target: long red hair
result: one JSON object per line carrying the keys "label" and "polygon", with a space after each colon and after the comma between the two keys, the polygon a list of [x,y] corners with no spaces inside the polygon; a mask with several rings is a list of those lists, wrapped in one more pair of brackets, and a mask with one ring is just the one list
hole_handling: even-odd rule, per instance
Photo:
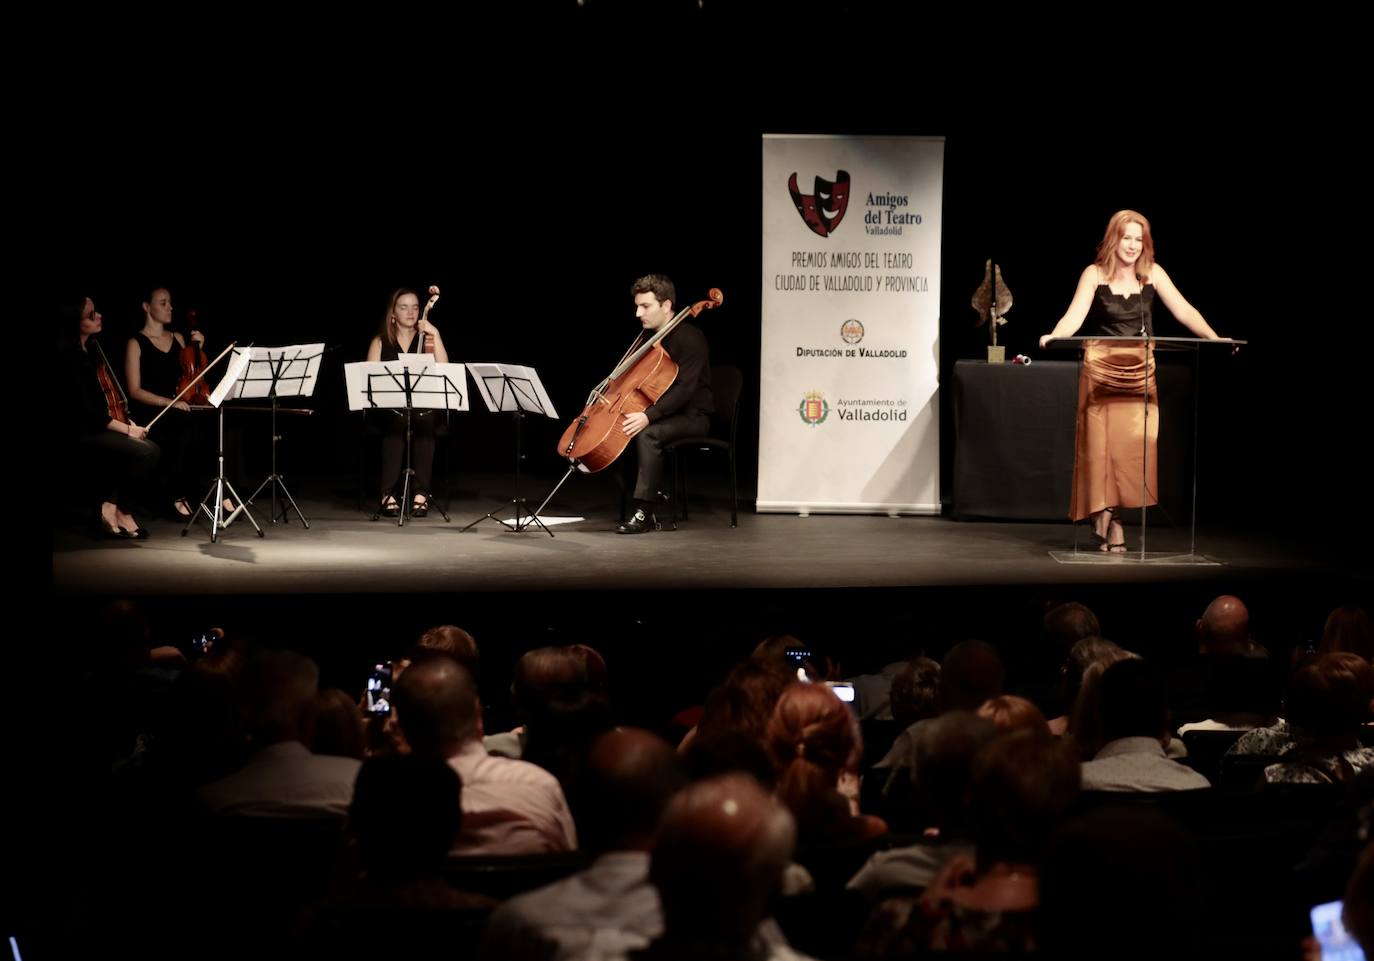
{"label": "long red hair", "polygon": [[1141,214],[1133,210],[1126,209],[1116,212],[1110,219],[1103,238],[1097,249],[1096,264],[1108,279],[1115,274],[1115,265],[1114,260],[1116,249],[1125,232],[1127,225],[1131,223],[1139,223],[1142,229],[1142,246],[1141,253],[1135,264],[1136,277],[1143,282],[1150,278],[1154,260],[1154,246],[1149,221]]}
{"label": "long red hair", "polygon": [[778,772],[777,793],[804,828],[824,821],[835,812],[825,810],[835,796],[835,789],[840,773],[857,762],[861,749],[857,723],[846,705],[824,684],[794,683],[784,690],[775,707],[767,729],[767,746]]}

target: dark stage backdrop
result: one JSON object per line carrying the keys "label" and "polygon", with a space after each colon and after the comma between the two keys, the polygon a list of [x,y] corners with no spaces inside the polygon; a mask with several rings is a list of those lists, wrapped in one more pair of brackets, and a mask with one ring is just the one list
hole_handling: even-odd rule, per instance
{"label": "dark stage backdrop", "polygon": [[[1354,284],[1348,243],[1331,229],[1356,191],[1353,153],[1320,104],[1236,96],[1228,88],[1149,85],[1137,98],[1131,77],[1056,84],[1005,69],[996,81],[974,79],[964,64],[876,55],[859,43],[823,65],[789,55],[753,57],[755,34],[678,65],[676,53],[595,33],[511,47],[506,60],[429,59],[413,74],[362,58],[292,62],[296,49],[268,50],[262,66],[228,59],[171,78],[118,70],[67,95],[40,120],[45,155],[24,189],[26,249],[39,282],[10,278],[13,308],[83,290],[96,297],[111,337],[135,329],[145,286],[168,285],[178,313],[196,306],[212,339],[271,344],[323,340],[334,347],[315,402],[326,414],[290,431],[287,472],[347,479],[354,466],[352,421],[343,413],[342,362],[362,358],[393,286],[439,284],[444,294],[433,316],[455,360],[512,361],[538,367],[567,420],[636,334],[628,285],[649,270],[670,273],[685,303],[719,285],[726,305],[702,317],[714,360],[745,369],[743,485],[752,490],[757,429],[760,278],[760,133],[764,131],[946,136],[941,345],[945,384],[957,359],[981,356],[986,332],[975,330],[969,300],[988,257],[996,257],[1016,300],[1001,337],[1009,354],[1028,353],[1063,311],[1112,211],[1129,205],[1151,217],[1160,262],[1218,331],[1254,341],[1237,359],[1213,354],[1203,369],[1202,511],[1213,522],[1255,523],[1260,512],[1298,519],[1309,502],[1350,503],[1365,486],[1358,471],[1369,406],[1356,379],[1363,321],[1340,292]],[[479,409],[462,422],[465,464],[497,471],[510,466],[510,425]],[[548,423],[527,432],[531,469],[558,470],[551,448],[563,425]],[[942,493],[949,500],[953,435],[944,397]],[[1158,333],[1187,333],[1162,317]]]}

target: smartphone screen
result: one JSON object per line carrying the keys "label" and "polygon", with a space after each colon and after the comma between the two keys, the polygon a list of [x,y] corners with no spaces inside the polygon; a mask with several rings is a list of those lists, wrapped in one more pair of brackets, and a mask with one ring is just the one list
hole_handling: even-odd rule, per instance
{"label": "smartphone screen", "polygon": [[853,684],[848,682],[826,682],[840,700],[847,703],[852,703],[855,698],[855,690]]}
{"label": "smartphone screen", "polygon": [[1341,918],[1343,902],[1335,901],[1313,906],[1310,911],[1313,934],[1320,944],[1322,961],[1364,961],[1365,955],[1359,946],[1345,929]]}
{"label": "smartphone screen", "polygon": [[390,713],[390,707],[392,676],[392,661],[375,663],[367,681],[365,701],[366,710],[369,714],[383,716]]}
{"label": "smartphone screen", "polygon": [[805,666],[812,656],[812,652],[808,649],[799,647],[787,647],[785,651],[785,657],[789,670],[795,671],[797,678],[802,681],[810,681],[806,673]]}

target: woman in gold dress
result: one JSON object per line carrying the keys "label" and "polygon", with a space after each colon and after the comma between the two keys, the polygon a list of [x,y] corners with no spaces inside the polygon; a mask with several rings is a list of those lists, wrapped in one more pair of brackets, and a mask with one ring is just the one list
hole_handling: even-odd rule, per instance
{"label": "woman in gold dress", "polygon": [[[1157,504],[1157,461],[1158,409],[1153,350],[1147,343],[1123,341],[1085,342],[1079,384],[1076,450],[1070,516],[1075,522],[1088,517],[1103,552],[1126,553],[1120,509]],[[1097,252],[1096,260],[1083,271],[1071,303],[1052,331],[1039,340],[1042,350],[1051,339],[1075,335],[1153,337],[1151,310],[1156,296],[1181,324],[1198,338],[1221,339],[1197,310],[1183,297],[1162,267],[1154,261],[1154,248],[1149,221],[1138,212],[1123,209],[1112,216]]]}

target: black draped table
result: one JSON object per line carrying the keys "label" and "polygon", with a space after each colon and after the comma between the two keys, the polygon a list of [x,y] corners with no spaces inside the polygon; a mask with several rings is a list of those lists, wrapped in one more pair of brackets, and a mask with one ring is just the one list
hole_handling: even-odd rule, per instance
{"label": "black draped table", "polygon": [[[1076,361],[1034,361],[1031,365],[989,364],[983,361],[957,360],[953,374],[953,410],[955,441],[952,514],[961,518],[994,518],[1045,521],[1066,520],[1069,507],[1075,444],[1078,365]],[[1172,363],[1162,354],[1157,354],[1160,418],[1158,450],[1162,513],[1151,511],[1152,523],[1186,523],[1191,487],[1188,465],[1193,428],[1192,402],[1193,370],[1184,363]]]}

